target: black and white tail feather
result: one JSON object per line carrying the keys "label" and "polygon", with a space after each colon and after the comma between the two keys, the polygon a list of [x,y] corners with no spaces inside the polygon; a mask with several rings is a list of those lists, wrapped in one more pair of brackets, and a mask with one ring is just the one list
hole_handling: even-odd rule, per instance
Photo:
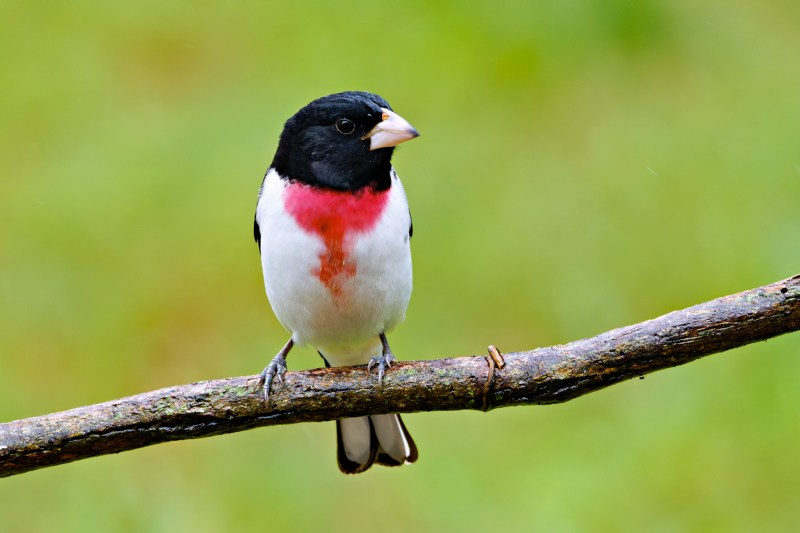
{"label": "black and white tail feather", "polygon": [[337,436],[337,457],[339,469],[346,474],[356,474],[366,471],[374,464],[391,467],[414,463],[418,457],[418,451],[400,416],[396,414],[387,414],[340,420],[336,422]]}

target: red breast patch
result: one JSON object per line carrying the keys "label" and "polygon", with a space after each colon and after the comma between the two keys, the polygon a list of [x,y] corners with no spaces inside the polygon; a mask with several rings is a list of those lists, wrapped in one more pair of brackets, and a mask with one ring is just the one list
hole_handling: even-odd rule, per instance
{"label": "red breast patch", "polygon": [[336,296],[340,296],[345,281],[356,274],[356,264],[349,257],[352,250],[354,237],[359,234],[367,233],[373,229],[387,205],[389,197],[389,189],[382,191],[374,191],[369,186],[357,192],[336,191],[317,188],[295,183],[286,188],[284,194],[284,207],[301,228],[322,238],[325,248],[320,254],[320,266],[312,272]]}

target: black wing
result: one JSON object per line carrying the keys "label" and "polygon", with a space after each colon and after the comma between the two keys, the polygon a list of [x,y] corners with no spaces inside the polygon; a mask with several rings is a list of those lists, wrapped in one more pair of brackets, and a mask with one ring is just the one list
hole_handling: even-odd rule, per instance
{"label": "black wing", "polygon": [[409,210],[409,218],[410,222],[409,233],[409,238],[413,237],[413,222],[410,211],[410,207]]}
{"label": "black wing", "polygon": [[257,214],[258,204],[263,193],[264,184],[271,168],[273,168],[270,166],[264,176],[261,186],[259,190],[258,199],[256,205],[256,212],[254,218],[254,239],[258,246],[260,254],[261,248],[261,237],[260,228],[257,219]]}

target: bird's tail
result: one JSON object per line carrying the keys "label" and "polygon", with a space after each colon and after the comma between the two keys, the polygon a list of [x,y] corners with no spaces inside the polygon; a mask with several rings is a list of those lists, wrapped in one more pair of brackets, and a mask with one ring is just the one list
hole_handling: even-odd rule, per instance
{"label": "bird's tail", "polygon": [[416,462],[418,453],[415,443],[405,427],[400,416],[396,414],[389,414],[339,420],[336,422],[337,430],[337,454],[339,469],[346,474],[356,474],[366,471],[375,463],[384,466],[399,466]]}

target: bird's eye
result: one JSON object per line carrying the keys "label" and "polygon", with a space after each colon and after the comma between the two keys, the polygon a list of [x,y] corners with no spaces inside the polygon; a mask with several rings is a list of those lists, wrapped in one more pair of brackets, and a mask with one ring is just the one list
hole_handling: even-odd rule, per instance
{"label": "bird's eye", "polygon": [[354,122],[345,118],[341,118],[335,123],[335,127],[337,130],[339,132],[346,135],[350,134],[354,132],[356,126]]}

